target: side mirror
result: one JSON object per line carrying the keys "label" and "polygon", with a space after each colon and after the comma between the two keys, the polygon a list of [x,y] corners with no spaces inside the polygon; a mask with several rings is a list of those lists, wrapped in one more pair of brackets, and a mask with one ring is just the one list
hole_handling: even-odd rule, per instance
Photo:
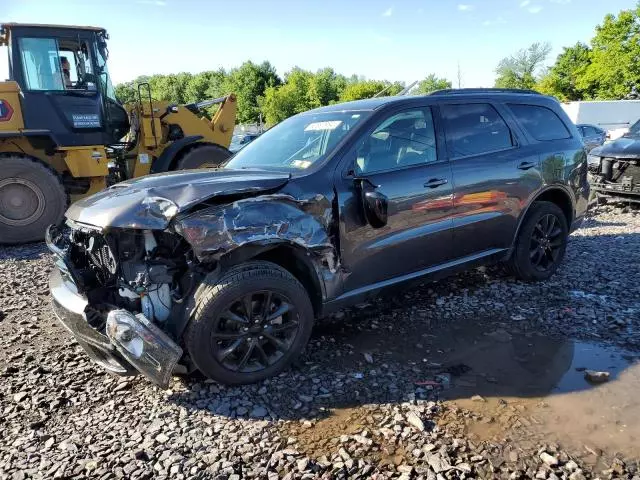
{"label": "side mirror", "polygon": [[367,179],[361,178],[355,178],[356,189],[359,195],[366,220],[373,228],[381,228],[387,224],[388,214],[388,200],[386,196],[375,189],[378,188]]}

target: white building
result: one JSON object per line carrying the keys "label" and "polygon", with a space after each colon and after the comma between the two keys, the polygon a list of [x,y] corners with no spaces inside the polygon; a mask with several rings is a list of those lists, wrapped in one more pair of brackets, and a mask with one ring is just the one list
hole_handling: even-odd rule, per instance
{"label": "white building", "polygon": [[614,139],[619,137],[627,131],[631,124],[635,123],[640,117],[640,100],[614,100],[612,101],[579,101],[563,103],[562,107],[574,123],[579,124],[585,123],[599,126],[609,133],[610,138]]}

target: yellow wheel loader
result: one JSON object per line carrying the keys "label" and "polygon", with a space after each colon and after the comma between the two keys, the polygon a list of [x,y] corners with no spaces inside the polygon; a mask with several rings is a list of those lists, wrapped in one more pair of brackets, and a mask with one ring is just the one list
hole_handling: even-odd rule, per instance
{"label": "yellow wheel loader", "polygon": [[[48,225],[60,222],[70,200],[98,191],[113,183],[133,177],[179,169],[219,165],[232,155],[228,150],[236,119],[236,99],[234,95],[193,104],[180,105],[152,100],[149,84],[138,84],[138,101],[122,106],[117,99],[107,69],[107,33],[105,29],[93,27],[5,23],[0,26],[0,45],[8,46],[10,80],[0,83],[0,244],[11,244],[41,240]],[[211,122],[200,115],[201,109],[219,103],[219,107]]]}

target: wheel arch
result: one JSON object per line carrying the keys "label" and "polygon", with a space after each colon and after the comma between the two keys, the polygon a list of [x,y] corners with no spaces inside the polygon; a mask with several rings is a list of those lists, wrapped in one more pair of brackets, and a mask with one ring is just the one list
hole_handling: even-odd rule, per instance
{"label": "wheel arch", "polygon": [[320,314],[325,296],[324,284],[321,273],[323,266],[318,254],[310,251],[302,246],[285,240],[280,241],[258,242],[239,247],[221,258],[220,263],[223,271],[242,263],[253,260],[269,261],[283,268],[293,275],[307,290],[316,316]]}
{"label": "wheel arch", "polygon": [[567,226],[570,229],[575,214],[571,195],[564,187],[557,185],[553,185],[545,188],[540,191],[536,195],[528,204],[519,217],[517,227],[511,243],[511,247],[509,256],[512,254],[514,246],[523,224],[528,214],[531,207],[535,202],[542,201],[547,201],[556,204],[563,212],[567,221]]}

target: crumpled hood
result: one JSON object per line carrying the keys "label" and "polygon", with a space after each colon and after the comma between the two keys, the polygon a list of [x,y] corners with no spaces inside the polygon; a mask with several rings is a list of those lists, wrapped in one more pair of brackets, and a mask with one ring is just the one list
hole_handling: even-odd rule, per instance
{"label": "crumpled hood", "polygon": [[[287,183],[290,175],[280,172],[269,172],[261,170],[227,170],[199,169],[151,175],[122,182],[96,194],[82,199],[71,205],[66,214],[67,219],[85,224],[101,227],[148,229],[165,229],[173,216],[215,196],[247,193],[248,194],[277,189]],[[172,203],[157,199],[166,199]]]}
{"label": "crumpled hood", "polygon": [[590,155],[605,157],[620,158],[640,158],[640,137],[622,137],[614,141],[595,148],[591,150]]}

